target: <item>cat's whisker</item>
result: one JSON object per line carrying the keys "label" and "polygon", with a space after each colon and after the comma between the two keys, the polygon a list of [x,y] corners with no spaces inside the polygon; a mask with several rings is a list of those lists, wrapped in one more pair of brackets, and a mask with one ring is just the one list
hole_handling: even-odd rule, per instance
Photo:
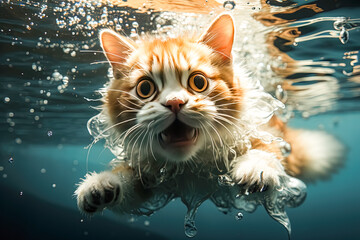
{"label": "cat's whisker", "polygon": [[[212,150],[213,150],[212,152],[214,159],[216,158],[215,153],[217,150],[217,146],[214,141],[214,140],[204,124],[203,124],[200,122],[201,127],[202,131],[203,132],[208,134],[210,142],[211,142],[212,146]],[[206,138],[206,135],[205,136]]]}
{"label": "cat's whisker", "polygon": [[[147,135],[151,125],[154,121],[150,121],[152,122],[149,122],[146,128],[147,129],[145,133],[143,134],[139,134],[139,135],[136,139],[131,150],[131,154],[130,156],[132,160],[133,158],[133,154],[135,146],[136,147],[138,152],[137,156],[136,156],[138,168],[140,181],[144,184],[142,177],[141,164],[142,159],[141,157],[142,149],[142,145],[145,138],[147,138]],[[137,146],[137,143],[139,139],[141,135],[142,137],[140,144],[138,147]],[[141,131],[138,133],[142,133]]]}
{"label": "cat's whisker", "polygon": [[220,107],[232,105],[236,105],[242,102],[243,101],[232,101],[234,102],[227,103],[216,105],[216,107]]}
{"label": "cat's whisker", "polygon": [[224,97],[213,100],[211,101],[214,103],[216,103],[223,100],[227,101],[231,101],[232,102],[236,101],[240,102],[242,99],[239,97],[232,96],[231,98],[228,96],[224,96]]}
{"label": "cat's whisker", "polygon": [[235,117],[228,114],[218,112],[217,115],[223,116],[230,119],[230,118],[234,120],[236,122],[240,121],[238,120],[240,119],[236,118]]}
{"label": "cat's whisker", "polygon": [[155,136],[154,131],[151,132],[150,145],[150,150],[153,157],[156,162],[157,160],[157,158],[156,158],[153,150],[154,134]]}
{"label": "cat's whisker", "polygon": [[[128,99],[124,98],[120,99],[121,98],[117,98],[118,103],[125,107],[126,108],[134,110],[139,110],[139,109],[143,107],[141,106],[136,103],[135,103]],[[137,107],[139,108],[129,107],[131,106],[124,104],[126,103],[121,102],[121,100],[124,100],[130,104],[135,105]]]}
{"label": "cat's whisker", "polygon": [[236,128],[240,130],[239,126],[238,126],[233,122],[226,118],[222,116],[218,116],[218,115],[213,118],[216,119],[217,119],[229,124]]}
{"label": "cat's whisker", "polygon": [[138,130],[140,129],[138,128],[134,130],[133,133],[130,138],[128,142],[125,142],[127,143],[123,145],[123,146],[125,150],[124,152],[126,153],[126,158],[129,159],[130,159],[131,163],[132,166],[136,166],[135,161],[135,159],[133,159],[130,157],[129,156],[129,148],[131,147],[131,143],[136,137],[137,136],[142,132]]}
{"label": "cat's whisker", "polygon": [[221,145],[224,145],[222,138],[221,139],[220,134],[214,125],[210,122],[206,122],[214,131],[217,136],[219,140]]}
{"label": "cat's whisker", "polygon": [[205,99],[207,97],[218,88],[215,88],[220,84],[216,82],[214,87],[205,95],[204,96]]}
{"label": "cat's whisker", "polygon": [[230,136],[235,140],[235,137],[234,137],[232,132],[222,123],[215,118],[213,120],[217,123],[221,125],[224,129],[228,131]]}
{"label": "cat's whisker", "polygon": [[121,101],[120,99],[117,99],[118,103],[126,108],[130,109],[131,110],[135,110],[139,111],[140,110],[129,106],[122,102]]}
{"label": "cat's whisker", "polygon": [[[148,133],[150,129],[150,127],[154,121],[153,119],[151,122],[149,122],[146,128],[146,132],[144,134],[142,139],[140,143],[139,150],[141,154],[142,146],[143,142],[145,138],[147,138]],[[141,157],[139,154],[139,158],[141,161]]]}
{"label": "cat's whisker", "polygon": [[103,53],[101,54],[106,53],[108,55],[114,56],[118,58],[120,58],[124,60],[126,60],[126,58],[122,56],[115,54],[111,52],[108,52],[104,50],[80,50],[80,52],[87,53]]}
{"label": "cat's whisker", "polygon": [[108,91],[112,91],[119,92],[131,95],[133,97],[140,102],[144,104],[146,103],[139,98],[133,94],[129,92],[123,90],[117,89],[105,89]]}
{"label": "cat's whisker", "polygon": [[[131,160],[134,161],[135,159],[134,157],[133,159],[134,150],[137,142],[141,135],[142,131],[137,131],[139,130],[138,128],[136,133],[134,133],[134,135],[127,144],[126,150],[127,149],[131,147],[132,147],[130,152],[127,150],[126,152],[131,154],[129,155]],[[132,143],[131,143],[134,139],[135,141]],[[137,161],[140,162],[137,160],[140,160],[136,158]]]}
{"label": "cat's whisker", "polygon": [[218,120],[223,122],[229,124],[234,127],[234,131],[235,129],[238,134],[243,133],[243,129],[238,125],[242,125],[238,122],[233,122],[225,117],[217,115],[218,116],[213,117],[216,118]]}
{"label": "cat's whisker", "polygon": [[239,113],[243,113],[243,111],[235,109],[225,108],[217,108],[217,110],[222,111],[230,111]]}
{"label": "cat's whisker", "polygon": [[86,147],[88,148],[86,160],[86,172],[90,171],[88,169],[88,165],[90,152],[92,148],[93,145],[98,142],[99,139],[98,138],[94,138],[94,140]]}
{"label": "cat's whisker", "polygon": [[142,108],[142,106],[138,105],[140,104],[135,103],[132,101],[126,98],[123,98],[125,101],[138,107],[138,108]]}
{"label": "cat's whisker", "polygon": [[121,145],[124,146],[126,138],[134,131],[143,126],[143,124],[139,123],[137,124],[136,124],[130,128],[126,131],[124,132],[120,135],[120,139],[122,139],[122,141]]}
{"label": "cat's whisker", "polygon": [[121,116],[121,114],[129,112],[130,113],[138,112],[140,110],[135,109],[133,110],[125,110],[121,112],[121,113],[116,116],[119,117]]}
{"label": "cat's whisker", "polygon": [[111,126],[100,132],[100,135],[102,135],[106,132],[115,127],[128,122],[134,121],[137,119],[135,118],[130,118],[132,119],[128,119],[118,123],[114,124]]}
{"label": "cat's whisker", "polygon": [[197,117],[201,117],[204,118],[205,116],[204,114],[198,111],[190,109],[188,109],[188,112],[192,114],[193,115],[189,115],[187,116],[188,118],[197,119]]}
{"label": "cat's whisker", "polygon": [[[139,169],[138,167],[139,171],[139,176],[141,181],[142,181],[141,172],[142,172],[141,169],[140,165],[142,160],[142,155],[141,157],[142,150],[142,146],[145,138],[147,138],[147,135],[150,128],[150,125],[154,122],[152,121],[147,125],[146,129],[147,129],[145,133],[144,133],[142,138],[140,142],[140,144],[138,148],[140,150],[138,150],[139,152],[137,157],[138,161]],[[135,147],[136,143],[136,141],[134,144]]]}
{"label": "cat's whisker", "polygon": [[[213,100],[218,96],[226,92],[227,91],[224,91],[220,92],[213,96],[212,96],[207,97],[211,100]],[[214,88],[213,90],[215,90]]]}
{"label": "cat's whisker", "polygon": [[[212,100],[218,96],[224,93],[228,93],[227,92],[225,89],[224,91],[222,91],[217,94],[213,96],[208,97],[211,99],[209,100]],[[217,90],[216,86],[220,85],[218,83],[209,93],[205,95],[206,97],[211,93],[216,90]],[[236,89],[235,87],[233,87],[231,88],[226,89],[229,91]]]}
{"label": "cat's whisker", "polygon": [[104,63],[108,64],[110,62],[105,60],[103,61],[99,61],[91,62],[90,65],[101,64],[106,64]]}
{"label": "cat's whisker", "polygon": [[[223,145],[223,144],[222,140],[218,134],[218,131],[213,126],[210,122],[206,122],[207,124],[208,125],[213,129],[216,134],[217,134],[220,141],[220,144]],[[218,160],[217,155],[216,157],[213,153],[214,157],[214,160],[216,167],[219,171],[221,171],[219,167],[217,162]],[[218,156],[219,150],[217,144],[216,145],[216,152]],[[217,142],[214,139],[215,143]],[[210,136],[210,133],[209,134]],[[213,152],[214,154],[214,151]]]}

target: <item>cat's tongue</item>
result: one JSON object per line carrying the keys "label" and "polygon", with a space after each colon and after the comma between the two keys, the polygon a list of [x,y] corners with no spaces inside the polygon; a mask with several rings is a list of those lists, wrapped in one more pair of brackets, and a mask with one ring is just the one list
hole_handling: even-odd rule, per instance
{"label": "cat's tongue", "polygon": [[183,123],[178,120],[175,120],[167,129],[162,132],[161,131],[160,138],[165,148],[167,146],[172,147],[186,147],[192,145],[196,141],[198,134],[198,130]]}

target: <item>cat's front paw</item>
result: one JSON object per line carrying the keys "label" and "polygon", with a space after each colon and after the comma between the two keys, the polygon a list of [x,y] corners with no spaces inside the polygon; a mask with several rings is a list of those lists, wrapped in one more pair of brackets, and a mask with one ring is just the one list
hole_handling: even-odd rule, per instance
{"label": "cat's front paw", "polygon": [[248,195],[246,194],[257,192],[263,192],[270,188],[280,185],[280,176],[285,174],[284,169],[280,161],[276,157],[275,155],[270,153],[259,150],[253,149],[244,155],[235,160],[232,165],[232,179],[234,179],[236,183],[240,185],[244,194]]}
{"label": "cat's front paw", "polygon": [[121,188],[121,184],[119,176],[111,172],[102,172],[98,174],[96,173],[87,174],[75,192],[75,194],[77,197],[77,203],[80,210],[86,213],[92,213],[103,210],[104,208],[115,204],[119,199]]}

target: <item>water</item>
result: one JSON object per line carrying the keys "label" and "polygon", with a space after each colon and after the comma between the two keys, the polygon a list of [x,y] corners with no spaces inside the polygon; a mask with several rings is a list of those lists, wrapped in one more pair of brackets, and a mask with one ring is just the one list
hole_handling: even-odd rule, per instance
{"label": "water", "polygon": [[[182,198],[188,209],[177,199],[150,217],[115,216],[108,211],[90,218],[79,213],[72,195],[79,180],[88,171],[102,171],[113,157],[110,151],[103,148],[104,142],[100,141],[93,145],[90,152],[87,147],[93,140],[87,131],[86,122],[98,112],[91,108],[100,104],[97,100],[101,96],[95,91],[104,86],[109,76],[108,65],[104,61],[97,38],[98,30],[109,27],[133,37],[148,32],[159,33],[172,36],[179,30],[190,30],[206,26],[212,18],[222,11],[228,11],[234,15],[238,31],[235,47],[235,56],[244,60],[243,64],[254,73],[254,77],[262,79],[262,86],[286,105],[280,114],[291,126],[312,129],[323,129],[339,137],[349,149],[346,165],[329,180],[307,185],[307,198],[301,206],[287,211],[292,227],[292,239],[354,239],[359,235],[360,193],[357,183],[360,179],[358,172],[360,168],[358,143],[360,130],[357,126],[359,118],[359,66],[360,34],[359,30],[360,6],[356,1],[262,1],[262,5],[257,1],[175,1],[170,5],[165,2],[109,1],[0,1],[1,82],[0,185],[1,190],[0,239],[110,239],[114,238],[133,239],[185,239],[184,228],[184,214],[188,212],[186,224],[189,237],[197,232],[196,239],[263,239],[270,235],[275,239],[287,239],[287,233],[279,224],[271,219],[262,206],[252,213],[242,212],[242,220],[238,221],[238,210],[225,214],[208,201],[198,206],[203,199]],[[283,151],[286,155],[292,148],[284,141]],[[158,171],[161,176],[168,174],[165,166]],[[170,197],[155,202],[168,202]],[[225,185],[232,183],[225,178]],[[196,228],[193,221],[196,213]],[[292,87],[303,91],[293,91]],[[199,207],[197,213],[192,210]]]}

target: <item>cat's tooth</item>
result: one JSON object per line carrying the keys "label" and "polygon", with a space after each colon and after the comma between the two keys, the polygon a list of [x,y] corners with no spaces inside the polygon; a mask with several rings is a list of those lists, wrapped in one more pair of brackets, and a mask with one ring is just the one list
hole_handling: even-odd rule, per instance
{"label": "cat's tooth", "polygon": [[189,132],[188,130],[187,137],[189,139],[190,139],[194,138],[195,134],[195,130],[193,127]]}
{"label": "cat's tooth", "polygon": [[161,136],[162,140],[165,142],[169,141],[168,140],[168,136],[164,133],[162,131]]}

